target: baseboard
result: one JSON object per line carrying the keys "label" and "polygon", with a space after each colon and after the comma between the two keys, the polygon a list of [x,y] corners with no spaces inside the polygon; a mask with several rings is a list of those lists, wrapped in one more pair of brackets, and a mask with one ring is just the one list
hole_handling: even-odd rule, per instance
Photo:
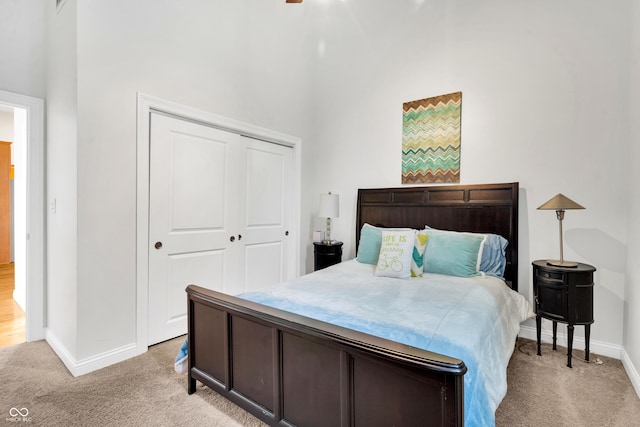
{"label": "baseboard", "polygon": [[73,370],[75,366],[75,358],[71,354],[66,347],[48,327],[45,332],[45,339],[49,345],[66,367],[73,376]]}
{"label": "baseboard", "polygon": [[[590,353],[596,354],[621,360],[622,356],[622,346],[596,340],[590,339]],[[519,336],[536,341],[536,328],[529,326],[521,326]],[[557,344],[566,348],[568,339],[565,333],[564,333],[559,326],[557,336]],[[543,328],[541,332],[541,341],[547,343],[553,343],[553,335],[551,330],[547,330]],[[573,345],[573,349],[584,349],[585,345],[585,338],[578,336],[574,336]]]}
{"label": "baseboard", "polygon": [[68,350],[57,337],[47,328],[46,337],[47,342],[69,371],[75,377],[83,375],[123,361],[138,355],[137,346],[135,342],[91,357],[79,360],[72,356]]}
{"label": "baseboard", "polygon": [[626,371],[635,390],[639,398],[640,396],[640,375],[626,352],[623,347],[622,352],[622,356],[621,361]]}

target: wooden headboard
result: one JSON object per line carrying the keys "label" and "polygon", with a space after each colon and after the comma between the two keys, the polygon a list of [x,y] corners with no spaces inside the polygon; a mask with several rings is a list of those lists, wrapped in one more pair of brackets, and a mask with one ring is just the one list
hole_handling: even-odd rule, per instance
{"label": "wooden headboard", "polygon": [[519,183],[469,185],[449,185],[372,189],[358,189],[356,221],[356,249],[359,242],[361,228],[364,223],[385,227],[405,227],[422,229],[427,225],[434,228],[449,230],[499,234],[510,242],[506,250],[507,264],[505,270],[505,279],[513,290],[518,290],[518,204]]}

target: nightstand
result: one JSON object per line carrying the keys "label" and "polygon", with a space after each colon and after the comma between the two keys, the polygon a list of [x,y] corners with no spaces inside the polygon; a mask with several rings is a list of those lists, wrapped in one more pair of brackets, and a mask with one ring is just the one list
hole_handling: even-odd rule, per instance
{"label": "nightstand", "polygon": [[553,321],[553,350],[556,350],[557,322],[568,324],[568,343],[567,366],[571,368],[572,349],[573,343],[574,325],[585,325],[585,360],[589,362],[590,325],[594,322],[593,315],[593,274],[597,269],[589,264],[578,263],[577,267],[558,267],[547,264],[547,260],[538,260],[533,262],[533,283],[535,303],[537,339],[537,354],[541,356],[541,317]]}
{"label": "nightstand", "polygon": [[337,241],[332,241],[331,243],[317,242],[313,242],[314,246],[314,271],[316,271],[341,262],[342,256],[342,250],[343,242]]}

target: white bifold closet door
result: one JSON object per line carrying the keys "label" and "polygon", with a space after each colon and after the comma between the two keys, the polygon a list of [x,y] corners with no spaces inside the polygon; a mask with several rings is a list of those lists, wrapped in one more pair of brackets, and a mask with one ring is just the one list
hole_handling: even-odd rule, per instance
{"label": "white bifold closet door", "polygon": [[230,294],[236,294],[289,279],[288,252],[292,194],[293,152],[292,148],[247,137],[201,124],[152,112],[150,139],[149,296],[148,345],[187,333],[187,301],[185,289],[189,283]]}

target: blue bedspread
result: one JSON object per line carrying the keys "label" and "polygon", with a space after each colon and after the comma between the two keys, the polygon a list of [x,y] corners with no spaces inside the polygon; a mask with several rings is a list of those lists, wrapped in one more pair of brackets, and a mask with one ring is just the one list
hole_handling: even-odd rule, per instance
{"label": "blue bedspread", "polygon": [[495,410],[506,393],[506,369],[521,322],[532,315],[529,305],[522,296],[508,288],[501,280],[491,277],[465,278],[428,274],[423,278],[401,279],[374,277],[374,267],[351,260],[280,285],[238,295],[244,299],[374,335],[412,346],[463,360],[468,369],[464,379],[465,389],[465,426],[495,426]]}

